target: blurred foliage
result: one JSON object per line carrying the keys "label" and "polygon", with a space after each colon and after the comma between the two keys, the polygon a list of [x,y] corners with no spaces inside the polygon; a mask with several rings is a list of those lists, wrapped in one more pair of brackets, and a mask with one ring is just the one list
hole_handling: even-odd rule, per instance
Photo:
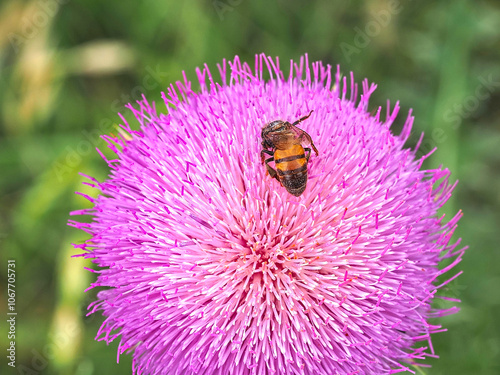
{"label": "blurred foliage", "polygon": [[[500,338],[500,272],[499,232],[500,218],[500,7],[498,1],[408,1],[375,0],[326,2],[225,0],[211,1],[164,1],[140,0],[135,2],[60,0],[4,1],[0,5],[0,215],[1,275],[4,286],[7,259],[17,260],[17,360],[18,370],[30,369],[43,374],[99,374],[130,373],[130,356],[123,356],[116,365],[116,346],[92,341],[103,318],[98,316],[85,317],[86,305],[95,297],[95,291],[83,292],[95,276],[82,268],[90,263],[69,257],[77,252],[69,244],[84,241],[85,234],[66,226],[69,211],[89,206],[89,202],[72,192],[78,190],[93,195],[92,189],[82,186],[79,171],[103,180],[109,171],[94,149],[105,145],[98,135],[114,131],[118,110],[131,117],[122,106],[144,95],[161,104],[161,92],[185,70],[188,78],[195,79],[194,68],[207,63],[209,67],[236,54],[251,63],[258,52],[279,56],[286,70],[288,61],[308,52],[311,59],[341,66],[343,72],[354,71],[358,82],[366,76],[379,86],[371,102],[373,107],[400,100],[402,109],[396,131],[411,107],[416,120],[410,146],[415,144],[422,130],[427,134],[422,148],[426,153],[437,145],[438,151],[427,161],[427,168],[444,163],[460,181],[454,197],[444,209],[449,215],[461,208],[464,213],[457,232],[471,248],[459,267],[466,272],[448,286],[447,295],[462,299],[461,313],[439,320],[450,332],[435,335],[432,342],[441,359],[427,361],[434,367],[417,369],[420,374],[500,374]],[[7,334],[2,330],[2,343]]]}

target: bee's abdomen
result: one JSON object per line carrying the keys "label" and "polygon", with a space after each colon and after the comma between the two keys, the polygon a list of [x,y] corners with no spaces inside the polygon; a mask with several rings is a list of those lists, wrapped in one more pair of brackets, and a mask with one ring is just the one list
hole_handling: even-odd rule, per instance
{"label": "bee's abdomen", "polygon": [[[306,187],[307,181],[307,169],[305,168],[301,171],[293,170],[294,173],[291,174],[279,175],[280,180],[283,185],[289,193],[295,196],[300,196],[304,191]],[[280,172],[278,169],[278,175]]]}
{"label": "bee's abdomen", "polygon": [[282,184],[291,195],[300,196],[306,188],[307,178],[307,161],[305,157],[304,150],[301,145],[293,145],[292,147],[286,150],[276,150],[274,156],[276,169],[280,180]]}

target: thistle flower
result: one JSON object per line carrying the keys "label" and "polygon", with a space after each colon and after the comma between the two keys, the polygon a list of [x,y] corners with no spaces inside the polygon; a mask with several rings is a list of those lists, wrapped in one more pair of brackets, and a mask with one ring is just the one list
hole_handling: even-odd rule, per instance
{"label": "thistle flower", "polygon": [[[253,69],[238,58],[218,66],[222,82],[218,84],[207,67],[196,71],[202,88],[198,93],[187,79],[170,86],[163,96],[169,113],[161,113],[144,99],[137,110],[130,106],[142,126],[136,131],[124,120],[120,137],[103,136],[118,158],[108,161],[112,173],[104,183],[88,177],[101,194],[92,200],[94,208],[72,213],[89,215],[94,219],[88,224],[73,221],[69,223],[90,233],[91,237],[85,244],[75,245],[99,267],[97,281],[90,287],[106,287],[89,307],[90,313],[101,311],[105,318],[96,339],[108,342],[119,338],[118,353],[133,352],[133,373],[143,374],[388,374],[407,370],[419,360],[435,356],[430,335],[443,330],[427,320],[457,311],[456,307],[443,311],[430,308],[441,286],[436,280],[459,262],[464,250],[449,242],[461,212],[446,223],[436,215],[453,190],[447,169],[419,170],[426,155],[417,159],[417,151],[403,147],[410,134],[413,120],[410,112],[399,137],[389,130],[400,107],[388,108],[384,120],[380,109],[372,116],[368,111],[368,99],[376,86],[363,81],[361,99],[351,73],[349,97],[347,79],[320,62],[309,64],[306,56],[297,64],[291,62],[289,76],[286,80],[277,60],[258,55]],[[310,117],[299,126],[310,134],[320,154],[311,156],[308,165],[309,180],[305,191],[299,198],[288,193],[260,162],[261,127],[274,120],[293,121],[314,110]],[[440,270],[437,265],[445,258],[452,258],[447,267]]]}

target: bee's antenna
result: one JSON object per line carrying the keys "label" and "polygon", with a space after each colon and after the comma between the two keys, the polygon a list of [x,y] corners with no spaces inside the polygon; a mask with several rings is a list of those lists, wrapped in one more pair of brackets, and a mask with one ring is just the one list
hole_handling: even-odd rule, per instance
{"label": "bee's antenna", "polygon": [[298,124],[308,118],[309,118],[313,111],[312,109],[309,114],[306,116],[301,117],[299,120],[295,121],[292,125],[294,126]]}

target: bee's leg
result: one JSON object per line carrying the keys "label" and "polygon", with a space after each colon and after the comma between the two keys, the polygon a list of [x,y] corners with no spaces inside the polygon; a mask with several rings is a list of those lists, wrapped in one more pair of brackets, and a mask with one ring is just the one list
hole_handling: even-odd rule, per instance
{"label": "bee's leg", "polygon": [[311,149],[309,148],[304,148],[304,151],[309,153],[306,155],[306,160],[308,163],[311,153]]}
{"label": "bee's leg", "polygon": [[317,157],[319,154],[319,153],[317,149],[311,139],[311,146],[315,152],[316,154]]}
{"label": "bee's leg", "polygon": [[272,156],[275,154],[271,151],[263,149],[262,151],[261,149],[261,164],[264,164],[265,155],[264,155],[265,153]]}
{"label": "bee's leg", "polygon": [[267,171],[272,178],[276,178],[279,181],[278,175],[276,170],[271,167],[268,163],[272,161],[274,161],[274,157],[272,157],[265,160],[266,167],[267,169]]}
{"label": "bee's leg", "polygon": [[295,126],[306,119],[309,118],[313,111],[312,109],[309,114],[300,118],[300,119],[296,121],[291,125]]}

